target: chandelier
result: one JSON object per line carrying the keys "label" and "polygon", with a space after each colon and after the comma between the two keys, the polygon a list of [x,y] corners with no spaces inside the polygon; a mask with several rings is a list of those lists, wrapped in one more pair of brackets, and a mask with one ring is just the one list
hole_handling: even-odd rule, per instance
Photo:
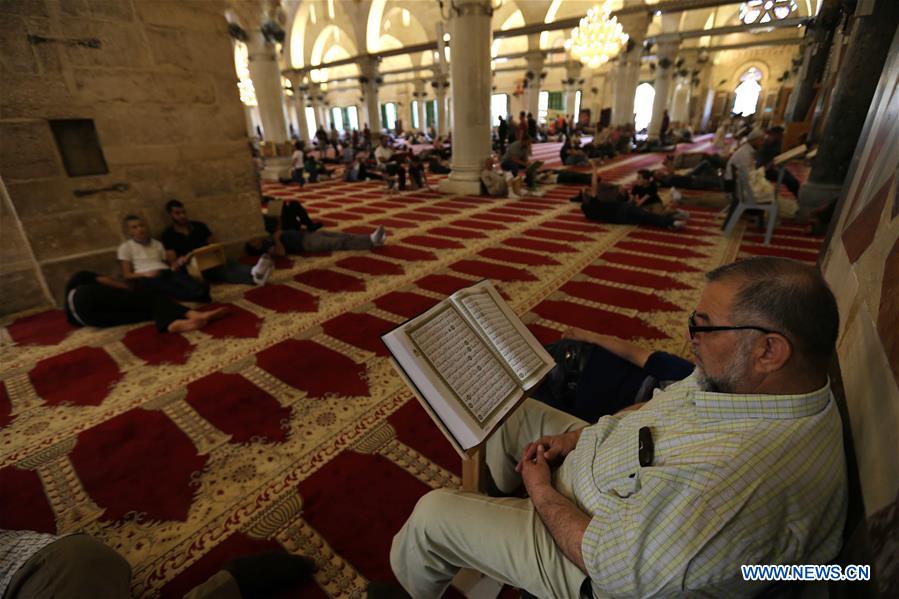
{"label": "chandelier", "polygon": [[597,68],[618,54],[629,38],[616,18],[611,16],[611,0],[605,0],[602,6],[595,5],[571,32],[571,36],[565,43],[565,48],[570,52],[572,57],[578,60],[591,69]]}

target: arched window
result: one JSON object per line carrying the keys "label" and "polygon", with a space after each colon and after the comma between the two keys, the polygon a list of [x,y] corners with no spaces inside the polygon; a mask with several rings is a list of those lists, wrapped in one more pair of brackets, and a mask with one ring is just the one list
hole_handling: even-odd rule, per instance
{"label": "arched window", "polygon": [[798,11],[798,5],[796,0],[749,0],[740,7],[740,18],[743,23],[748,25],[755,24],[762,24],[784,19]]}
{"label": "arched window", "polygon": [[753,115],[757,110],[758,99],[762,88],[758,82],[762,77],[762,73],[754,67],[750,67],[740,78],[741,83],[737,87],[735,91],[736,96],[733,108],[733,113],[745,116]]}
{"label": "arched window", "polygon": [[642,83],[636,89],[634,102],[635,122],[635,127],[638,132],[648,127],[651,120],[655,91],[653,86],[648,83]]}

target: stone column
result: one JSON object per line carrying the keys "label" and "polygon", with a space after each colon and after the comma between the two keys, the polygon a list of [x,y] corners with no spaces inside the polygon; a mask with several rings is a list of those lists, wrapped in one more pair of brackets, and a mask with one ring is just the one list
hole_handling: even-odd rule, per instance
{"label": "stone column", "polygon": [[309,103],[312,108],[315,121],[312,128],[316,129],[324,124],[322,120],[321,107],[321,102],[324,97],[318,84],[311,84],[309,87]]}
{"label": "stone column", "polygon": [[578,115],[574,114],[575,106],[576,92],[578,88],[581,73],[583,65],[578,61],[570,60],[565,63],[565,69],[566,77],[564,81],[564,102],[566,118],[572,115],[576,120]]}
{"label": "stone column", "polygon": [[648,28],[651,21],[649,12],[635,15],[628,15],[619,19],[625,32],[630,36],[627,46],[620,51],[617,60],[617,65],[613,70],[614,83],[613,112],[611,122],[613,126],[629,124],[633,126],[634,116],[634,97],[639,78],[641,66],[642,46]]}
{"label": "stone column", "polygon": [[274,45],[267,42],[260,31],[249,31],[247,43],[250,75],[256,94],[265,141],[275,143],[281,143],[288,140],[287,118],[284,109],[281,77]]}
{"label": "stone column", "polygon": [[786,122],[800,122],[805,120],[816,94],[816,86],[821,80],[824,74],[831,48],[835,30],[842,17],[841,0],[825,0],[815,20],[814,27],[807,30],[804,48],[803,63],[794,88],[788,102],[785,115]]}
{"label": "stone column", "polygon": [[450,22],[450,27],[453,43],[451,70],[453,88],[465,91],[454,95],[453,107],[454,119],[452,170],[448,178],[440,182],[440,190],[445,192],[478,195],[480,191],[480,174],[485,160],[491,153],[490,123],[491,61],[490,49],[492,42],[491,18],[492,12],[490,0],[455,0]]}
{"label": "stone column", "polygon": [[[436,104],[436,122],[435,131],[437,136],[446,136],[447,132],[447,94],[449,83],[445,75],[441,73],[437,73],[432,84],[435,92]],[[489,106],[489,98],[486,106]]]}
{"label": "stone column", "polygon": [[414,81],[414,95],[417,101],[418,123],[418,130],[422,132],[426,131],[426,112],[425,108],[426,94],[425,80],[419,78]]}
{"label": "stone column", "polygon": [[539,96],[541,89],[541,74],[543,70],[545,60],[542,52],[536,52],[526,55],[527,68],[527,72],[533,76],[528,79],[528,87],[526,93],[526,111],[532,113],[536,120],[539,112]]}
{"label": "stone column", "polygon": [[380,137],[382,126],[380,118],[380,107],[378,91],[380,77],[378,67],[378,58],[369,56],[359,61],[360,73],[361,71],[360,82],[362,92],[365,102],[365,119],[376,138]]}
{"label": "stone column", "polygon": [[299,130],[298,132],[299,138],[308,144],[310,140],[308,130],[308,125],[306,115],[306,104],[307,106],[306,93],[308,90],[308,86],[302,83],[300,77],[296,75],[290,76],[291,83],[294,93],[294,97],[297,113],[297,119]]}
{"label": "stone column", "polygon": [[668,108],[667,103],[672,72],[679,42],[675,41],[658,43],[657,56],[657,67],[655,73],[655,95],[651,120],[648,133],[649,137],[658,137],[664,113]]}
{"label": "stone column", "polygon": [[847,50],[839,71],[826,119],[823,124],[818,154],[814,160],[809,180],[800,190],[800,214],[804,214],[810,209],[827,204],[838,197],[847,173],[863,127],[899,22],[899,2],[878,0],[869,14],[856,16]]}

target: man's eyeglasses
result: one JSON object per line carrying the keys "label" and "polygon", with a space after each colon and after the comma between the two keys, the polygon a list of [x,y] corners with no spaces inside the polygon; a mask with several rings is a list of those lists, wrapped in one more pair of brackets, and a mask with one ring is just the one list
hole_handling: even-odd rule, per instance
{"label": "man's eyeglasses", "polygon": [[711,332],[735,330],[757,330],[768,334],[775,333],[787,338],[785,334],[772,330],[757,326],[702,326],[696,325],[695,318],[696,314],[694,310],[689,316],[688,327],[690,338],[694,339],[696,333],[705,332]]}

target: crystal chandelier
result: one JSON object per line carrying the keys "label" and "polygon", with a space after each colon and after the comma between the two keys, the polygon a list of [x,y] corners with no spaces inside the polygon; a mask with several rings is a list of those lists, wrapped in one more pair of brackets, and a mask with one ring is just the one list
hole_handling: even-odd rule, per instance
{"label": "crystal chandelier", "polygon": [[627,43],[629,36],[623,32],[622,24],[618,23],[617,18],[611,16],[611,0],[605,0],[602,6],[596,5],[588,11],[586,16],[580,20],[579,25],[572,30],[570,39],[566,40],[565,47],[570,53],[572,57],[578,60],[591,69],[597,68],[618,54],[623,45]]}

